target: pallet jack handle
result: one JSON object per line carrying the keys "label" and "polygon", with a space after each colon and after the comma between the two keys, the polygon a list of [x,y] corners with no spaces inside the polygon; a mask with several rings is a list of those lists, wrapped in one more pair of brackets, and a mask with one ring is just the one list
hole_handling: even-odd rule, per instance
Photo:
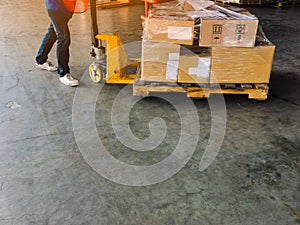
{"label": "pallet jack handle", "polygon": [[98,30],[97,18],[97,14],[96,1],[98,0],[90,0],[90,5],[91,21],[92,25],[91,28],[91,41],[93,46],[97,48],[99,47],[99,43],[96,37],[99,33]]}

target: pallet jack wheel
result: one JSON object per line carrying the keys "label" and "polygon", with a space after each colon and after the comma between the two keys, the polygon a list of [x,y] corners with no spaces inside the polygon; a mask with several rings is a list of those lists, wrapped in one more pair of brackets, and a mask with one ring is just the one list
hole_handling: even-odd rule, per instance
{"label": "pallet jack wheel", "polygon": [[89,67],[89,74],[93,82],[97,83],[101,82],[101,81],[103,78],[103,72],[99,64],[100,63],[93,62],[95,63],[92,63]]}

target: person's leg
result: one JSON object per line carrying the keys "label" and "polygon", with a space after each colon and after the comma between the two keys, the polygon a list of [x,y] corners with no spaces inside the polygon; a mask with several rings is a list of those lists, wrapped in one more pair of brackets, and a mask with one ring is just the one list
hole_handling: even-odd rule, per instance
{"label": "person's leg", "polygon": [[50,16],[57,38],[57,50],[56,50],[58,65],[58,70],[59,78],[60,82],[68,86],[77,86],[79,85],[79,81],[73,78],[70,73],[70,69],[68,64],[69,62],[69,56],[70,36],[70,32],[68,27],[68,23],[73,14],[69,13],[63,13],[59,11],[48,10],[49,18]]}
{"label": "person's leg", "polygon": [[53,25],[51,22],[47,32],[44,37],[42,41],[41,45],[38,51],[36,58],[36,63],[38,64],[42,64],[46,62],[48,58],[48,55],[57,39],[56,34],[54,30]]}
{"label": "person's leg", "polygon": [[56,52],[58,64],[58,74],[62,77],[66,74],[70,72],[70,69],[68,64],[69,62],[69,47],[71,42],[70,39],[70,33],[68,25],[68,23],[71,17],[71,14],[66,14],[59,11],[48,10],[48,13],[50,17],[56,34],[57,40],[57,47]]}

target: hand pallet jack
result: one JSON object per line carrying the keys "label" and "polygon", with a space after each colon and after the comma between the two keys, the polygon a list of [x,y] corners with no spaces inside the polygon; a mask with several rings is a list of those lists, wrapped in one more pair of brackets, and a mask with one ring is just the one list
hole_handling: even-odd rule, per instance
{"label": "hand pallet jack", "polygon": [[[97,0],[90,0],[90,7],[92,27],[91,38],[92,45],[91,52],[91,56],[95,57],[96,61],[92,63],[89,67],[89,74],[93,82],[100,82],[103,78],[105,81],[105,83],[112,84],[133,84],[140,67],[140,59],[128,58],[126,52],[119,35],[114,33],[100,34],[98,33],[97,16]],[[145,19],[148,15],[149,4],[156,4],[164,2],[171,1],[172,0],[145,0],[145,15],[141,15],[141,19]],[[102,45],[105,40],[107,49]]]}
{"label": "hand pallet jack", "polygon": [[[96,61],[92,63],[89,67],[89,74],[93,82],[99,82],[103,79],[105,83],[114,84],[133,84],[136,76],[136,71],[138,70],[140,63],[140,59],[132,59],[128,58],[120,37],[118,34],[111,33],[105,34],[98,34],[97,15],[96,0],[90,0],[90,6],[92,26],[92,36],[91,34],[92,41],[91,56],[95,57]],[[127,67],[135,68],[133,73],[128,72]],[[104,40],[106,43],[106,48],[102,45]]]}

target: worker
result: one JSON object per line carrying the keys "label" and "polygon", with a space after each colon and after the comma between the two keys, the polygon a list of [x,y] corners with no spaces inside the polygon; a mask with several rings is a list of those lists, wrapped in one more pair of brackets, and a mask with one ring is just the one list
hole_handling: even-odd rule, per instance
{"label": "worker", "polygon": [[[71,40],[70,37],[70,33],[68,23],[74,13],[68,11],[61,0],[45,0],[46,9],[50,18],[50,25],[47,32],[44,37],[41,44],[36,57],[36,68],[38,68],[50,71],[58,71],[59,77],[59,81],[65,85],[70,86],[78,86],[80,82],[76,79],[70,74],[69,61],[69,48]],[[57,41],[56,55],[58,64],[58,67],[54,66],[48,59],[48,55],[51,49],[56,41]]]}

